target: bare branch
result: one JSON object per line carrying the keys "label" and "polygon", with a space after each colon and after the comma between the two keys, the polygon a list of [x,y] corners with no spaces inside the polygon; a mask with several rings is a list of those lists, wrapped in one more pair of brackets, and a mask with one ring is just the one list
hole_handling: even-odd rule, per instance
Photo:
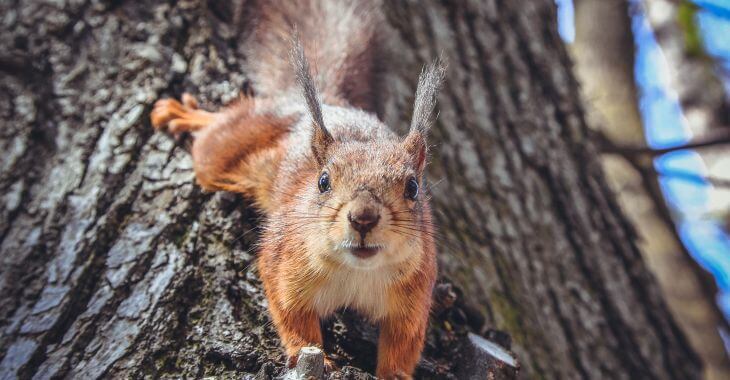
{"label": "bare branch", "polygon": [[694,139],[684,144],[671,147],[656,149],[648,147],[620,145],[613,142],[601,132],[593,132],[594,137],[603,153],[616,154],[624,156],[647,156],[654,157],[676,151],[688,149],[697,149],[719,145],[730,144],[730,127],[722,127],[710,130],[704,135]]}

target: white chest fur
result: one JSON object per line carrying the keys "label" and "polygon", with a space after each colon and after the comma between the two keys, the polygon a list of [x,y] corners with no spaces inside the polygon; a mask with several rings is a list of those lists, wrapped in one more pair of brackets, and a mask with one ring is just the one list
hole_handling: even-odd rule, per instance
{"label": "white chest fur", "polygon": [[372,270],[360,269],[346,269],[342,268],[329,276],[314,293],[313,304],[318,314],[323,317],[329,315],[338,309],[344,307],[351,308],[374,320],[382,319],[387,313],[388,298],[387,287],[390,280],[390,275],[387,270],[377,269]]}

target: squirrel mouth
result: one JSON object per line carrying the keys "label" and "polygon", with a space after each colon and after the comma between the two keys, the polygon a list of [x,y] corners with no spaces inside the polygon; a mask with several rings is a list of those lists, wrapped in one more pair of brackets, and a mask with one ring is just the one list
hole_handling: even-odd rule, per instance
{"label": "squirrel mouth", "polygon": [[351,247],[350,249],[353,254],[357,257],[363,259],[369,258],[375,255],[379,251],[380,247],[376,246],[365,246],[361,245],[359,246]]}

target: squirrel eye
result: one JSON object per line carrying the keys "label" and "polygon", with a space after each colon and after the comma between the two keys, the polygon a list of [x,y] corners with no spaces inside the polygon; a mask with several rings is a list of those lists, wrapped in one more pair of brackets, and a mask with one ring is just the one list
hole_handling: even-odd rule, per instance
{"label": "squirrel eye", "polygon": [[407,199],[414,200],[416,199],[419,191],[419,187],[418,183],[414,177],[411,177],[406,183],[405,190],[405,194],[404,194]]}
{"label": "squirrel eye", "polygon": [[320,192],[323,193],[330,190],[331,188],[329,176],[327,172],[323,172],[319,178],[318,183],[318,187]]}

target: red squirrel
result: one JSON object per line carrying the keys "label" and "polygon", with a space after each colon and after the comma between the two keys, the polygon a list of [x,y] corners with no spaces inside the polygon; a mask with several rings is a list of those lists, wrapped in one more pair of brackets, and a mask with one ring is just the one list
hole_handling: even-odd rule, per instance
{"label": "red squirrel", "polygon": [[[181,102],[171,99],[157,100],[151,115],[152,125],[175,134],[189,131],[193,136],[192,155],[196,180],[205,190],[238,192],[252,199],[265,216],[257,264],[268,302],[268,308],[291,366],[303,346],[324,344],[319,322],[340,308],[352,308],[380,326],[376,376],[388,379],[410,379],[419,359],[424,343],[437,267],[433,224],[429,202],[422,188],[428,152],[426,134],[434,112],[437,93],[445,71],[438,62],[427,66],[421,73],[417,87],[411,125],[407,135],[401,138],[375,116],[379,66],[384,64],[381,31],[385,21],[375,1],[261,1],[255,5],[256,23],[250,39],[249,72],[256,95],[246,96],[216,112],[201,111],[192,95],[184,94]],[[313,78],[307,61],[313,61],[318,71]]]}

